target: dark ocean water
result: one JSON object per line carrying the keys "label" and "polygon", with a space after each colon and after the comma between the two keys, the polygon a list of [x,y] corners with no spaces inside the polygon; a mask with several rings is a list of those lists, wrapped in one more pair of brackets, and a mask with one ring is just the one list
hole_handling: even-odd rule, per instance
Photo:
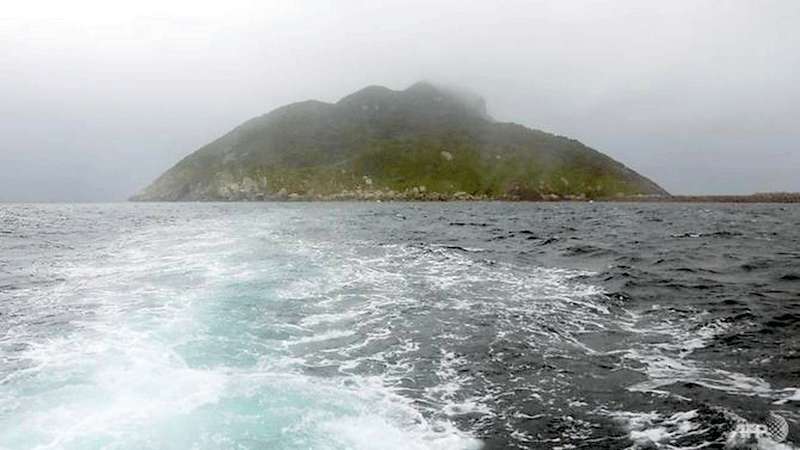
{"label": "dark ocean water", "polygon": [[241,449],[616,448],[722,448],[745,444],[746,432],[779,416],[789,428],[787,436],[773,430],[747,444],[754,448],[794,448],[800,440],[800,207],[780,205],[523,203],[266,203],[224,204],[0,205],[0,448]]}

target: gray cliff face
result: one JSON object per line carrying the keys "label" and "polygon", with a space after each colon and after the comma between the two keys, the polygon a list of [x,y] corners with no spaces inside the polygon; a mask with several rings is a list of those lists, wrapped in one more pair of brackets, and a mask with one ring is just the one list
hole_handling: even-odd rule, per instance
{"label": "gray cliff face", "polygon": [[512,199],[596,198],[623,195],[669,195],[656,184],[616,161],[574,140],[513,124],[495,122],[488,114],[485,101],[477,95],[421,82],[401,92],[378,86],[370,86],[345,97],[333,104],[315,101],[306,101],[285,106],[250,120],[184,158],[131,200],[144,201],[311,199],[480,199],[485,198]]}

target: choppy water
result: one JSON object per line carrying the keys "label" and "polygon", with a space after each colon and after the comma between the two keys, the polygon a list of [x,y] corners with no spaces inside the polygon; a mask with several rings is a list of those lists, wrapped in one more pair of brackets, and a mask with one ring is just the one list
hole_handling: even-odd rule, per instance
{"label": "choppy water", "polygon": [[784,444],[762,439],[762,448],[792,448],[800,436],[800,208],[763,205],[506,204],[499,203],[396,204],[200,204],[0,205],[0,448],[229,449],[688,448],[721,448],[740,423],[761,424],[769,411],[784,417],[791,428]]}

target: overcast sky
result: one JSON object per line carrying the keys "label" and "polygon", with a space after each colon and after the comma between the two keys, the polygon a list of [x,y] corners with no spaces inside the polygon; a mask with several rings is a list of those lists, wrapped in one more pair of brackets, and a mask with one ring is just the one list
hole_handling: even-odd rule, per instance
{"label": "overcast sky", "polygon": [[330,1],[144,0],[117,2],[108,0],[24,1],[6,3],[0,10],[0,201],[100,201],[125,199],[184,156],[251,117],[290,102],[314,98],[330,102],[371,83],[401,90],[419,79],[458,85],[484,95],[493,117],[572,137],[621,161],[675,193],[746,193],[758,191],[800,191],[800,1],[644,0],[529,1],[335,0]]}

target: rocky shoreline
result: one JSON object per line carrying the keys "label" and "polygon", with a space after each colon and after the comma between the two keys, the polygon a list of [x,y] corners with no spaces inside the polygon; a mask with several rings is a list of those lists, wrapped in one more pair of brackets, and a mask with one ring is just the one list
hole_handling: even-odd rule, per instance
{"label": "rocky shoreline", "polygon": [[[346,190],[332,194],[287,192],[284,188],[276,193],[268,193],[240,191],[226,196],[203,198],[196,199],[196,201],[215,201],[240,202],[255,201],[298,202],[372,201],[376,202],[409,201],[432,202],[461,201],[519,201],[542,202],[635,202],[658,203],[800,203],[800,193],[760,193],[749,195],[640,195],[632,196],[620,195],[612,197],[588,197],[584,194],[574,195],[561,195],[552,193],[520,195],[512,194],[500,196],[492,196],[462,192],[449,193],[431,192],[421,186],[399,191],[387,189],[381,190]],[[133,197],[131,201],[152,201],[154,200]]]}

